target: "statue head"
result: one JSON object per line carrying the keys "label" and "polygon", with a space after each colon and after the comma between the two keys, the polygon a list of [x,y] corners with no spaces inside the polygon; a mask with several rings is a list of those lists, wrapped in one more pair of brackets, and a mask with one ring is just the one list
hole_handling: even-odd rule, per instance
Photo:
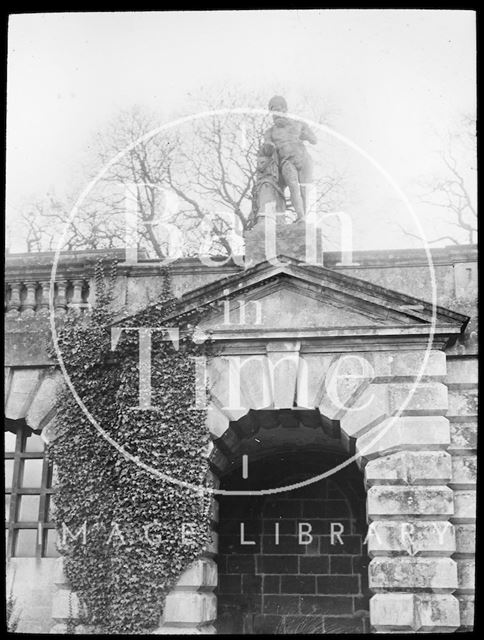
{"label": "statue head", "polygon": [[284,97],[280,96],[273,96],[269,102],[269,103],[268,107],[270,111],[274,111],[287,112],[288,108],[287,103]]}

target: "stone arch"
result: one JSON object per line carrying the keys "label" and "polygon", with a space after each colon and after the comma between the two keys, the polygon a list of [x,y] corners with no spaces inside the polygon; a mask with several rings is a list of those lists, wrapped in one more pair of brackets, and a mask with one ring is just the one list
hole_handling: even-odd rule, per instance
{"label": "stone arch", "polygon": [[47,442],[53,437],[51,426],[56,412],[56,406],[57,392],[63,384],[63,378],[61,372],[51,367],[34,368],[30,367],[12,367],[7,370],[5,376],[5,420],[15,422],[21,420],[34,431],[42,434],[43,439]]}
{"label": "stone arch", "polygon": [[[450,556],[455,552],[455,531],[450,519],[453,514],[453,496],[448,484],[451,480],[450,430],[447,418],[447,388],[443,383],[446,373],[445,353],[435,349],[430,352],[423,375],[400,417],[391,420],[411,390],[424,357],[424,350],[413,345],[398,347],[393,342],[369,348],[362,345],[359,352],[370,365],[370,370],[362,369],[354,355],[357,349],[348,352],[345,346],[313,352],[296,340],[268,341],[263,347],[246,348],[214,358],[207,367],[211,400],[207,414],[207,425],[213,440],[209,457],[215,466],[225,465],[226,451],[237,445],[231,424],[249,415],[251,411],[295,409],[318,412],[322,427],[337,435],[346,452],[359,454],[358,463],[364,474],[367,493],[368,551],[372,559],[368,573],[369,587],[374,594],[370,602],[370,622],[372,631],[452,631],[460,626],[459,603],[452,594],[457,587],[457,564]],[[212,633],[217,610],[213,592],[217,578],[211,574],[211,584],[191,585],[203,600],[188,627]],[[240,392],[234,405],[230,396],[230,373],[236,367]],[[168,617],[165,612],[162,628],[169,629],[185,622]],[[336,366],[341,374],[335,383],[336,396],[327,381]]]}

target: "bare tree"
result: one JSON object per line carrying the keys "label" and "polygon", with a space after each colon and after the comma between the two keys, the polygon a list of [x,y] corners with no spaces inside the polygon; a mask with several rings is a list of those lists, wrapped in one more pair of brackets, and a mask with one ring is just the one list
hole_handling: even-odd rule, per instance
{"label": "bare tree", "polygon": [[[26,218],[28,250],[51,249],[55,236],[66,223],[65,249],[123,247],[125,242],[127,197],[135,202],[137,221],[137,244],[153,257],[165,258],[169,249],[165,225],[173,225],[182,232],[184,256],[199,252],[201,243],[207,253],[231,255],[234,237],[240,236],[253,225],[252,199],[258,150],[269,122],[269,116],[256,113],[212,114],[213,111],[243,106],[261,108],[266,102],[255,95],[242,97],[225,91],[222,96],[197,96],[197,110],[206,114],[176,128],[156,132],[160,127],[160,121],[156,114],[138,106],[123,112],[95,137],[92,146],[91,167],[86,174],[86,185],[101,168],[111,164],[80,206],[74,219],[68,222],[70,207],[54,198],[44,199],[34,206],[36,213],[33,219]],[[345,179],[341,173],[327,165],[317,181],[318,208],[324,212],[340,208],[345,189]],[[324,109],[320,109],[316,120],[325,123]],[[312,118],[316,107],[312,105]],[[306,98],[301,111],[308,103]]]}
{"label": "bare tree", "polygon": [[[475,243],[477,234],[476,134],[476,117],[469,114],[464,114],[455,130],[447,132],[444,136],[440,136],[440,148],[438,152],[442,168],[440,172],[427,179],[421,180],[419,184],[420,190],[419,200],[421,204],[438,209],[440,215],[437,223],[440,228],[451,227],[450,231],[440,234],[428,242],[432,243],[447,241],[454,244]],[[401,227],[405,234],[414,237],[418,237]]]}

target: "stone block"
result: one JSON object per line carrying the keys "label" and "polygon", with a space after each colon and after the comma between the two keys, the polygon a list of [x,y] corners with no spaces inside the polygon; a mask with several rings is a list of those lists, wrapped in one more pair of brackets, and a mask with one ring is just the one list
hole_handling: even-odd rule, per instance
{"label": "stone block", "polygon": [[475,488],[477,477],[477,455],[472,455],[470,456],[452,456],[452,478],[450,483],[453,489],[471,489]]}
{"label": "stone block", "polygon": [[218,533],[212,529],[211,533],[211,537],[208,548],[207,549],[207,555],[215,556],[218,552]]}
{"label": "stone block", "polygon": [[212,403],[209,407],[207,411],[207,415],[206,422],[208,429],[214,438],[218,438],[222,436],[229,427],[229,419],[225,413],[218,407]]}
{"label": "stone block", "polygon": [[[331,419],[338,419],[349,411],[351,413],[364,411],[364,404],[371,404],[373,411],[377,411],[378,407],[375,401],[370,402],[365,398],[362,402],[358,400],[368,387],[373,379],[373,369],[367,360],[359,354],[346,354],[334,356],[325,378],[321,398],[318,407],[321,414]],[[380,389],[376,394],[376,399],[379,398]]]}
{"label": "stone block", "polygon": [[370,623],[375,630],[379,632],[392,631],[412,632],[415,628],[415,608],[414,595],[406,593],[381,593],[373,596],[370,600],[369,606],[370,610]]}
{"label": "stone block", "polygon": [[217,633],[216,629],[213,625],[209,625],[195,626],[173,626],[169,625],[160,627],[151,633],[153,635],[168,635],[172,636],[181,635],[211,635]]}
{"label": "stone block", "polygon": [[333,356],[321,354],[300,354],[297,384],[297,406],[305,408],[313,408],[320,405],[325,389],[325,382],[328,370],[333,360]]}
{"label": "stone block", "polygon": [[450,430],[451,442],[448,450],[453,454],[467,454],[477,449],[477,420],[465,422],[454,422],[450,424]]}
{"label": "stone block", "polygon": [[460,626],[459,603],[454,596],[445,594],[378,593],[370,599],[370,624],[376,632],[442,632],[453,631]]}
{"label": "stone block", "polygon": [[380,351],[369,354],[367,357],[374,370],[375,379],[385,379],[389,381],[396,377],[415,378],[420,374],[427,377],[435,377],[443,381],[447,373],[446,356],[443,351],[431,350],[424,365],[426,350],[410,350],[408,351],[396,351],[392,352]]}
{"label": "stone block", "polygon": [[474,523],[476,518],[476,492],[472,490],[458,490],[454,492],[454,515],[452,519],[453,523]]}
{"label": "stone block", "polygon": [[447,360],[447,371],[446,384],[467,384],[478,383],[478,362],[477,358],[457,358],[449,357]]}
{"label": "stone block", "polygon": [[457,569],[456,562],[448,557],[437,557],[433,558],[421,557],[402,557],[388,558],[378,557],[371,560],[369,567],[369,587],[374,591],[386,591],[392,589],[397,591],[413,589],[420,590],[425,589],[437,593],[457,589]]}
{"label": "stone block", "polygon": [[208,558],[202,558],[192,563],[182,574],[178,580],[175,588],[178,590],[211,590],[217,586],[217,566],[213,560]]}
{"label": "stone block", "polygon": [[400,555],[421,556],[438,556],[443,557],[452,555],[456,549],[456,544],[454,528],[450,522],[441,520],[431,521],[414,520],[410,521],[392,521],[378,520],[370,523],[367,536],[368,553],[370,557]]}
{"label": "stone block", "polygon": [[454,630],[459,626],[460,622],[459,605],[458,601],[453,595],[443,594],[420,594],[414,596],[416,603],[416,630],[423,632],[449,632]]}
{"label": "stone block", "polygon": [[10,381],[9,395],[6,399],[5,410],[5,417],[12,420],[17,420],[25,417],[30,405],[31,400],[36,392],[43,369],[25,369],[13,370],[13,374]]}
{"label": "stone block", "polygon": [[444,416],[438,416],[389,418],[356,440],[356,451],[364,458],[369,460],[403,449],[409,450],[436,449],[447,449],[450,442],[450,429],[449,422]]}
{"label": "stone block", "polygon": [[53,598],[52,609],[52,617],[55,622],[62,622],[71,619],[75,619],[79,617],[79,601],[77,595],[69,589],[58,589]]}
{"label": "stone block", "polygon": [[445,484],[450,481],[452,472],[451,455],[443,451],[402,451],[369,461],[365,468],[365,482],[368,487],[377,484],[418,484],[422,485],[433,484]]}
{"label": "stone block", "polygon": [[61,372],[56,372],[55,374],[44,377],[40,385],[33,398],[26,415],[26,422],[33,430],[42,429],[50,420],[55,412],[57,390],[63,382],[63,378]]}
{"label": "stone block", "polygon": [[448,395],[447,388],[444,384],[437,382],[421,382],[416,386],[414,394],[409,398],[409,394],[415,386],[413,383],[407,383],[393,384],[389,385],[390,399],[391,408],[392,412],[397,411],[403,407],[405,412],[417,413],[419,415],[444,415],[448,407]]}
{"label": "stone block", "polygon": [[[287,408],[292,409],[294,405],[299,366],[299,354],[298,350],[286,351],[277,351],[269,350],[268,344],[268,359],[273,405],[276,408]],[[260,381],[258,384],[258,393],[260,393]],[[257,378],[252,383],[257,385]]]}
{"label": "stone block", "polygon": [[475,561],[472,559],[457,559],[458,587],[459,593],[473,594],[475,590]]}
{"label": "stone block", "polygon": [[347,440],[358,438],[383,421],[401,410],[408,414],[418,414],[423,416],[434,415],[443,415],[447,409],[447,388],[443,384],[437,382],[421,383],[415,388],[414,394],[409,396],[414,385],[407,383],[381,384],[371,384],[357,399],[340,420],[342,432]]}
{"label": "stone block", "polygon": [[474,625],[474,619],[475,615],[474,606],[474,595],[459,594],[455,597],[457,597],[459,601],[460,611],[460,621],[462,627],[472,628]]}
{"label": "stone block", "polygon": [[473,524],[457,524],[454,525],[456,540],[456,555],[461,556],[471,556],[475,554],[476,540],[476,526]]}
{"label": "stone block", "polygon": [[447,415],[452,416],[464,417],[477,415],[477,405],[478,399],[477,386],[473,389],[461,389],[449,388],[449,401]]}
{"label": "stone block", "polygon": [[163,613],[163,623],[174,624],[172,623],[197,625],[205,623],[209,623],[216,620],[216,597],[213,593],[188,591],[180,591],[176,590],[168,594],[165,601],[165,605]]}
{"label": "stone block", "polygon": [[414,487],[383,485],[370,487],[367,493],[367,517],[369,521],[386,517],[396,518],[401,517],[418,516],[428,519],[447,519],[452,516],[454,511],[452,490],[447,486],[431,487]]}

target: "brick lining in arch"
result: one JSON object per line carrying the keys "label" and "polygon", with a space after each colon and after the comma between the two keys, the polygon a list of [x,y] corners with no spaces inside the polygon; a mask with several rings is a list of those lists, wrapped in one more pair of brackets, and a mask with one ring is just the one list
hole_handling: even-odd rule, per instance
{"label": "brick lining in arch", "polygon": [[[219,581],[216,591],[218,599],[218,617],[216,625],[218,633],[344,633],[368,631],[368,587],[367,576],[368,558],[363,544],[366,532],[365,511],[365,496],[361,474],[355,466],[329,478],[292,491],[265,496],[220,496],[219,551],[217,558]],[[296,482],[321,472],[325,454],[303,452],[303,456],[291,454],[263,459],[253,471],[255,477],[265,476],[280,484],[288,480]],[[236,471],[222,481],[221,487],[235,489],[241,487],[240,474]],[[241,545],[240,522],[244,522],[244,541],[253,541],[254,545]],[[310,544],[299,544],[298,526],[311,533],[302,535],[301,540]],[[288,477],[288,469],[299,469],[300,474]],[[331,535],[331,522],[341,537]],[[275,524],[280,531],[278,541],[275,535]],[[250,484],[257,486],[257,479]]]}

